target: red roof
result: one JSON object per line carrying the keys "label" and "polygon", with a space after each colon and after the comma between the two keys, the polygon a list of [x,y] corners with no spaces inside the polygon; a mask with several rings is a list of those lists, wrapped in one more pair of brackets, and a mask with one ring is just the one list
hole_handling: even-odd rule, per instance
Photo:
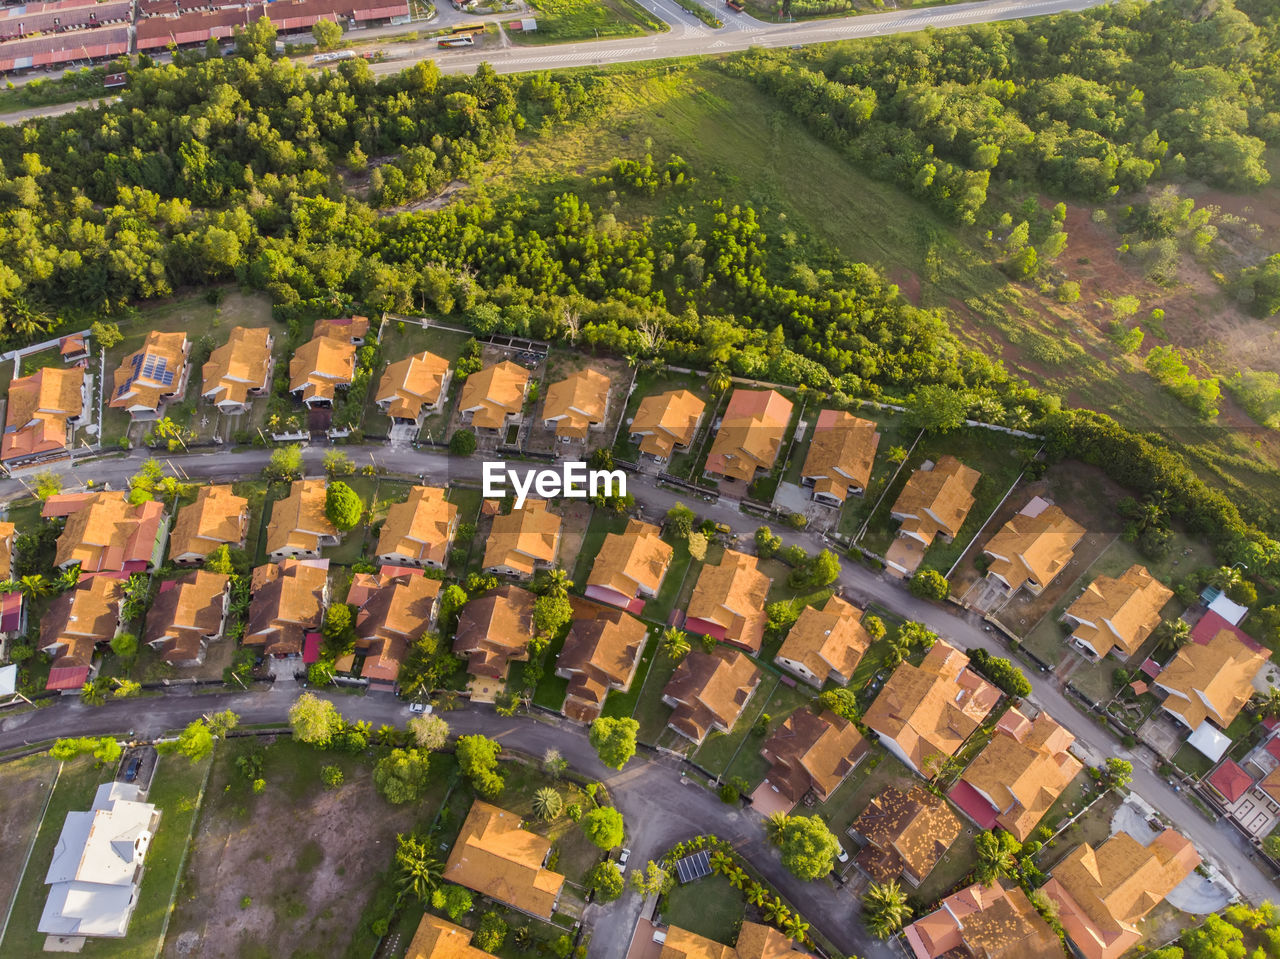
{"label": "red roof", "polygon": [[1280,761],[1280,738],[1272,737],[1267,742],[1265,746],[1265,751]]}
{"label": "red roof", "polygon": [[1162,667],[1151,658],[1147,658],[1140,666],[1140,670],[1149,677],[1153,679],[1158,677],[1162,671]]}
{"label": "red roof", "polygon": [[23,604],[23,595],[16,591],[0,595],[0,632],[16,632],[21,626],[21,620]]}
{"label": "red roof", "polygon": [[305,637],[303,653],[303,662],[308,665],[312,664],[318,661],[320,657],[320,650],[322,639],[321,634],[316,632],[308,632]]}
{"label": "red roof", "polygon": [[1229,759],[1219,765],[1208,777],[1209,784],[1229,802],[1235,802],[1253,785],[1254,781],[1237,763]]}
{"label": "red roof", "polygon": [[1264,652],[1265,648],[1237,626],[1232,624],[1216,612],[1210,611],[1205,614],[1191,631],[1190,635],[1195,644],[1206,645],[1217,635],[1223,631],[1229,632],[1248,648],[1255,652]]}
{"label": "red roof", "polygon": [[90,666],[52,667],[46,686],[46,690],[63,690],[80,689],[87,682],[90,671]]}
{"label": "red roof", "polygon": [[948,798],[967,816],[983,829],[991,829],[996,826],[998,811],[971,785],[962,779],[948,792]]}

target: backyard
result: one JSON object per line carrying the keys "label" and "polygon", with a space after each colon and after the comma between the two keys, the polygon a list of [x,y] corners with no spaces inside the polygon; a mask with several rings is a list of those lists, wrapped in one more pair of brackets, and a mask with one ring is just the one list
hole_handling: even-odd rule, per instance
{"label": "backyard", "polygon": [[709,426],[714,405],[706,385],[706,378],[698,373],[678,373],[665,369],[641,369],[636,373],[634,386],[628,399],[613,449],[614,459],[627,462],[638,462],[640,456],[638,444],[631,442],[627,427],[633,420],[641,403],[645,398],[670,391],[687,390],[697,395],[708,405],[690,446],[696,445]]}
{"label": "backyard", "polygon": [[730,945],[736,942],[737,934],[745,914],[746,902],[743,892],[733,887],[726,876],[714,874],[690,883],[676,885],[665,898],[662,908],[662,917],[664,922],[720,943]]}
{"label": "backyard", "polygon": [[[390,364],[425,351],[441,357],[454,366],[472,337],[468,334],[434,326],[423,326],[418,318],[399,319],[389,316],[382,328],[379,365],[372,378],[366,401],[363,424],[364,433],[371,436],[386,436],[391,426],[390,418],[381,412],[376,405],[377,391],[382,375]],[[429,414],[423,418],[420,436],[432,442],[444,442],[450,412],[461,382],[455,377],[450,384],[449,394],[439,413]]]}

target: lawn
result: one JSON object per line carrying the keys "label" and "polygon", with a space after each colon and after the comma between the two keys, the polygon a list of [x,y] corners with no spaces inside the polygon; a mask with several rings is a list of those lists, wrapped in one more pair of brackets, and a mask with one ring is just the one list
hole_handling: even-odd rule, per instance
{"label": "lawn", "polygon": [[1202,778],[1212,769],[1215,763],[1198,750],[1189,744],[1184,743],[1173,757],[1173,763],[1185,773],[1197,779]]}
{"label": "lawn", "polygon": [[604,716],[623,718],[631,717],[636,707],[655,656],[659,656],[661,630],[652,626],[649,630],[649,636],[630,688],[627,692],[612,690],[608,693],[602,710]]}
{"label": "lawn", "polygon": [[[1046,843],[1038,857],[1038,866],[1046,873],[1067,854],[1080,844],[1089,843],[1096,849],[1112,835],[1112,819],[1123,799],[1113,791],[1104,795],[1085,813],[1054,839]],[[1058,814],[1059,804],[1055,804],[1045,821],[1049,822]],[[1057,822],[1053,828],[1061,827],[1062,822]]]}
{"label": "lawn", "polygon": [[701,569],[701,564],[694,564],[688,548],[687,539],[664,534],[663,539],[673,546],[672,560],[656,595],[646,602],[643,615],[646,620],[665,624],[669,619],[687,578]]}
{"label": "lawn", "polygon": [[616,461],[637,462],[640,456],[638,444],[630,441],[627,427],[634,418],[642,401],[648,397],[675,390],[688,390],[696,394],[706,402],[709,409],[705,412],[698,431],[690,444],[695,446],[710,424],[710,408],[712,404],[704,376],[697,373],[678,373],[664,369],[655,370],[641,369],[636,374],[634,386],[628,400],[613,451]]}
{"label": "lawn", "polygon": [[735,889],[724,875],[712,875],[688,884],[677,886],[666,896],[661,918],[670,926],[675,926],[724,944],[730,945],[734,943],[745,914],[745,898],[741,890]]}
{"label": "lawn", "polygon": [[505,780],[505,787],[499,801],[499,805],[525,819],[525,828],[551,840],[560,858],[555,869],[572,882],[581,886],[585,874],[602,858],[602,851],[589,841],[579,825],[563,814],[548,823],[534,817],[532,799],[539,788],[552,787],[562,795],[566,807],[577,803],[585,812],[596,804],[575,781],[567,778],[556,780],[546,774],[537,762],[516,761],[504,763],[501,770]]}
{"label": "lawn", "polygon": [[664,731],[672,709],[662,702],[663,690],[674,674],[677,664],[659,653],[652,661],[640,693],[637,697],[632,717],[639,721],[638,740],[650,744],[656,743]]}
{"label": "lawn", "polygon": [[[458,507],[459,526],[467,523],[477,526],[483,498],[480,490],[452,485],[448,489],[447,500]],[[455,537],[454,547],[467,550],[467,558],[456,572],[471,571],[473,559],[477,572],[484,553],[483,544],[474,537],[464,543]]]}
{"label": "lawn", "polygon": [[580,594],[584,593],[593,564],[609,533],[622,533],[626,528],[628,517],[624,515],[618,515],[606,510],[594,509],[578,552],[571,577],[574,584],[574,591]]}
{"label": "lawn", "polygon": [[769,769],[769,764],[761,755],[760,750],[769,735],[776,732],[786,718],[798,709],[806,708],[817,692],[802,684],[792,687],[779,680],[763,710],[770,718],[767,733],[762,738],[749,735],[740,741],[738,749],[723,774],[726,779],[737,777],[744,779],[752,789],[763,780]]}
{"label": "lawn", "polygon": [[0,860],[11,865],[0,875],[0,918],[8,913],[21,878],[20,865],[26,857],[36,833],[59,763],[43,753],[8,762],[4,766],[4,815],[0,820]]}
{"label": "lawn", "polygon": [[507,36],[516,44],[544,44],[580,40],[634,36],[665,29],[665,25],[633,0],[539,0],[535,5],[537,28],[535,32],[507,31]]}
{"label": "lawn", "polygon": [[860,496],[850,496],[841,509],[838,530],[843,537],[852,538],[861,528],[894,478],[902,460],[891,457],[891,451],[898,449],[904,454],[911,448],[921,434],[906,424],[904,415],[890,410],[883,411],[871,406],[850,409],[854,414],[877,424],[880,437],[867,490]]}
{"label": "lawn", "polygon": [[[920,780],[904,765],[881,747],[873,745],[870,752],[826,802],[815,805],[811,812],[821,817],[836,836],[844,843],[848,828],[863,810],[871,798],[891,787],[907,790]],[[855,851],[850,844],[845,846],[851,853]]]}
{"label": "lawn", "polygon": [[[366,558],[366,544],[369,534],[369,525],[363,520],[352,529],[343,534],[341,540],[337,546],[321,548],[321,556],[330,560],[332,564],[349,567]],[[341,481],[346,483],[359,495],[367,510],[373,507],[382,482],[375,477],[357,475],[341,477]],[[405,484],[394,483],[393,489],[405,491]],[[406,494],[399,496],[402,500]]]}
{"label": "lawn", "polygon": [[[371,435],[386,436],[391,426],[390,418],[381,412],[376,405],[377,388],[388,365],[427,350],[454,365],[472,337],[468,334],[431,326],[425,328],[415,317],[398,320],[389,317],[383,328],[380,343],[380,360],[367,395],[363,422],[365,432]],[[422,436],[430,430],[436,440],[443,441],[454,391],[451,381],[450,394],[441,412],[424,417]]]}

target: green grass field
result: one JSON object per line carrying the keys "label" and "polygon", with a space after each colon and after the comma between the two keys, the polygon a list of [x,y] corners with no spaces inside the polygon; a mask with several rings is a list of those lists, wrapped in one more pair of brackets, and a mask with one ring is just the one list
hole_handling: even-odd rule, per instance
{"label": "green grass field", "polygon": [[712,875],[685,885],[677,885],[668,895],[662,913],[663,920],[670,926],[676,926],[720,943],[731,945],[736,941],[737,932],[745,914],[745,899],[742,891],[734,888],[723,875]]}
{"label": "green grass field", "polygon": [[634,36],[665,29],[665,25],[633,0],[539,0],[534,4],[537,23],[537,31],[530,32],[507,30],[507,36],[516,44],[539,45],[572,41]]}

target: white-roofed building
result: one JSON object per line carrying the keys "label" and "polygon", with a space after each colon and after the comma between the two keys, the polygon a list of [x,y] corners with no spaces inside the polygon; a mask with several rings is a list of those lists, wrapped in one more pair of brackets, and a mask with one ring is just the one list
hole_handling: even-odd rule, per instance
{"label": "white-roofed building", "polygon": [[69,812],[59,837],[45,881],[51,887],[38,928],[41,933],[64,936],[124,937],[137,901],[145,856],[161,814],[153,804],[139,801],[140,788],[132,784],[113,782],[99,785],[91,810]]}

